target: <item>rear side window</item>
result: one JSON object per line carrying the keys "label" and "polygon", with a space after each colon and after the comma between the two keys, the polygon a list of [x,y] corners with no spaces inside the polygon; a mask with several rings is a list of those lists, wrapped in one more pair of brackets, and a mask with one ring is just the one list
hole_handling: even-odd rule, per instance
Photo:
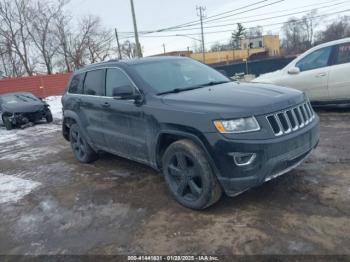
{"label": "rear side window", "polygon": [[347,44],[342,44],[338,46],[336,54],[335,64],[339,64],[350,63],[350,43],[345,43]]}
{"label": "rear side window", "polygon": [[329,64],[330,55],[332,50],[332,46],[328,47],[322,48],[311,53],[299,61],[296,65],[300,70],[301,71],[306,71],[324,67],[328,66]]}
{"label": "rear side window", "polygon": [[69,89],[69,93],[76,94],[80,94],[82,93],[81,86],[80,82],[82,79],[82,74],[78,74],[74,76],[73,77],[70,83]]}
{"label": "rear side window", "polygon": [[90,95],[103,96],[105,95],[105,89],[104,85],[105,77],[105,71],[104,69],[100,69],[98,70],[90,71],[86,73],[84,84],[84,94]]}
{"label": "rear side window", "polygon": [[133,86],[126,74],[119,69],[111,68],[113,69],[107,69],[106,84],[106,96],[113,97],[114,95],[114,91],[121,87],[126,86]]}

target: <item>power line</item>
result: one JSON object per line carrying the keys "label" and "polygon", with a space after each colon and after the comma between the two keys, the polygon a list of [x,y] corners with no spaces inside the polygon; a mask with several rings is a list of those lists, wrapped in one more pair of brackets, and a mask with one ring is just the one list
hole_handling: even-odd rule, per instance
{"label": "power line", "polygon": [[233,16],[240,14],[249,12],[253,11],[266,7],[282,2],[286,1],[284,0],[279,0],[268,4],[266,4],[262,6],[257,7],[243,11],[229,15],[217,18],[206,20],[205,23],[206,23],[219,20],[225,18]]}
{"label": "power line", "polygon": [[[141,35],[141,37],[151,37],[149,38],[156,37],[172,37],[183,36],[198,35],[198,33],[188,33],[190,34],[185,34],[181,35],[177,34],[167,35]],[[346,9],[346,10],[339,11],[331,13],[328,13],[312,17],[311,18],[311,19],[315,19],[316,18],[338,14],[350,11],[350,9]],[[298,21],[300,21],[303,19],[295,19],[294,21],[288,22],[289,21],[283,22],[273,23],[265,25],[261,25],[262,27],[271,26],[277,25],[284,24],[294,23]],[[206,34],[212,34],[228,32],[232,32],[232,30],[222,30],[218,31],[214,31],[206,32]],[[252,29],[256,27],[254,27],[250,27],[246,29]]]}
{"label": "power line", "polygon": [[[310,7],[311,6],[315,6],[315,4],[311,4],[307,5],[301,6],[295,8],[291,8],[279,10],[277,12],[279,13],[284,12],[301,9],[302,8]],[[277,11],[272,11],[274,12],[261,13],[250,16],[241,17],[237,18],[235,18],[235,20],[240,19],[252,18],[252,17],[268,15],[277,13],[275,12]],[[320,5],[332,3],[338,2],[336,1],[327,1],[319,3],[318,2],[318,7],[312,9],[319,9],[324,7],[320,6]],[[349,2],[348,0],[347,1],[343,1],[338,3],[339,4],[341,4]],[[231,19],[226,19],[222,21],[221,22],[227,21],[231,21]],[[206,22],[209,23],[210,23],[210,21]]]}
{"label": "power line", "polygon": [[[140,33],[147,34],[167,31],[171,31],[171,29],[173,29],[191,26],[196,25],[197,25],[201,22],[196,21],[192,21],[190,22],[185,23],[178,25],[169,27],[161,29],[153,30],[146,30],[140,31]],[[268,0],[264,0],[262,1],[256,2],[252,4],[247,5],[236,9],[231,10],[221,13],[211,16],[207,17],[203,22],[206,23],[209,18],[218,16],[229,12],[233,12],[247,8],[261,3],[266,1]],[[243,11],[239,13],[233,14],[235,15],[248,12],[266,7],[277,3],[285,1],[286,0],[278,0],[278,1],[261,6],[251,9]],[[121,32],[119,33],[127,34],[134,33],[129,31],[130,32]],[[228,16],[226,16],[222,18],[226,18]],[[214,19],[218,19],[220,18],[216,18]]]}
{"label": "power line", "polygon": [[[310,10],[305,10],[297,12],[290,13],[282,15],[275,16],[264,18],[257,19],[253,20],[245,21],[240,21],[240,23],[244,24],[249,23],[262,21],[269,20],[282,17],[295,15],[304,13],[309,12],[314,10],[316,9],[308,9]],[[232,26],[237,25],[235,24],[230,23],[228,24],[220,24],[208,26],[203,27],[205,28],[205,29],[221,27]],[[334,4],[317,8],[318,9],[328,8],[334,6],[341,4],[339,3],[335,4]],[[197,30],[200,28],[184,28],[186,29],[181,29],[184,30]],[[176,30],[175,30],[173,31],[178,31]]]}
{"label": "power line", "polygon": [[[272,19],[279,18],[286,16],[294,15],[303,13],[311,11],[316,9],[309,9],[311,10],[306,10],[304,11],[291,13],[277,16],[259,19],[252,20],[248,21],[241,21],[239,22],[243,24],[256,22],[263,21],[264,21]],[[204,29],[207,29],[221,27],[233,26],[236,24],[219,24],[221,25],[205,26],[204,25]],[[180,31],[184,30],[187,31],[198,30],[201,28],[185,28],[187,29],[183,29]],[[328,8],[335,5],[332,5],[323,7],[321,8]],[[151,37],[153,36],[142,35],[142,37]],[[178,30],[175,30],[171,32],[175,32]],[[191,34],[185,34],[187,35],[191,35]],[[192,35],[196,35],[197,34],[193,34]],[[159,37],[161,37],[160,34]],[[322,16],[324,15],[319,15]],[[284,23],[283,21],[282,23]],[[253,26],[252,28],[254,28]],[[174,36],[176,36],[175,34]]]}

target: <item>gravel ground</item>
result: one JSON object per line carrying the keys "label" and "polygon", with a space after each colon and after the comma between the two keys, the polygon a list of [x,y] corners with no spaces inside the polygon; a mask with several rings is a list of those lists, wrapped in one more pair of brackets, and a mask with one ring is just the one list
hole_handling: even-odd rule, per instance
{"label": "gravel ground", "polygon": [[285,175],[234,198],[223,197],[219,203],[204,211],[193,211],[182,207],[173,200],[162,177],[151,168],[111,155],[105,154],[95,163],[88,165],[79,164],[74,158],[69,145],[61,136],[59,123],[38,125],[24,130],[7,131],[0,126],[0,254],[164,254],[205,254],[220,255],[243,254],[350,254],[350,111],[320,111],[321,123],[321,142],[308,160],[296,169]]}

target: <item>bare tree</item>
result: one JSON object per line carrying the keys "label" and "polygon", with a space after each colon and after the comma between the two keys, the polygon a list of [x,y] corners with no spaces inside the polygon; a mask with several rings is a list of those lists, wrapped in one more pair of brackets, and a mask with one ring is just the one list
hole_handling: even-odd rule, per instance
{"label": "bare tree", "polygon": [[123,57],[130,59],[137,57],[136,44],[131,42],[128,39],[121,44],[121,49]]}
{"label": "bare tree", "polygon": [[[28,0],[0,0],[0,36],[7,44],[7,51],[13,53],[18,56],[25,70],[28,75],[32,75],[34,70],[34,66],[30,58],[30,47],[31,43],[29,35],[25,25],[25,18],[27,14],[27,8],[29,4]],[[12,60],[15,56],[11,54],[12,55],[9,56]]]}
{"label": "bare tree", "polygon": [[325,30],[318,33],[317,39],[317,43],[321,43],[339,39],[346,37],[350,37],[350,18],[349,16],[346,16],[342,17],[337,21],[332,22],[331,24],[327,25]]}
{"label": "bare tree", "polygon": [[59,55],[57,64],[62,69],[59,71],[65,71],[69,72],[72,71],[71,52],[72,33],[70,29],[71,19],[69,16],[61,14],[60,16],[56,18],[56,23],[55,21],[56,29],[56,33],[59,43],[58,49],[57,51]]}
{"label": "bare tree", "polygon": [[316,18],[317,14],[317,9],[315,9],[313,10],[302,17],[302,24],[304,28],[306,35],[306,40],[307,48],[310,48],[312,45],[313,47],[314,41],[315,31],[320,22],[320,18]]}
{"label": "bare tree", "polygon": [[59,46],[59,38],[57,37],[53,22],[62,14],[62,9],[65,3],[63,0],[59,0],[58,3],[54,2],[46,2],[38,1],[33,3],[30,7],[29,5],[26,20],[26,25],[27,29],[32,41],[40,54],[41,58],[40,59],[42,64],[45,66],[47,74],[52,74],[54,65],[53,64],[53,58],[57,53]]}
{"label": "bare tree", "polygon": [[304,51],[308,48],[309,44],[308,45],[307,35],[305,32],[302,21],[299,20],[294,18],[290,18],[283,26],[282,29],[284,34],[284,38],[282,44],[287,54],[295,54],[300,53]]}
{"label": "bare tree", "polygon": [[86,42],[88,54],[87,57],[89,63],[93,63],[103,61],[115,54],[116,50],[116,46],[113,46],[114,36],[110,30],[104,29],[101,25],[100,18],[98,17],[88,16],[83,19],[82,22],[83,25],[90,25],[89,32],[87,35],[87,42]]}

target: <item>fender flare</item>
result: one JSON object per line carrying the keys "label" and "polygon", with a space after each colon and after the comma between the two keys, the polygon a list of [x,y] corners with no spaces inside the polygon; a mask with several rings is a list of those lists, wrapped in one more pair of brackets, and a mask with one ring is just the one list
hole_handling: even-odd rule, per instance
{"label": "fender flare", "polygon": [[193,133],[180,130],[172,129],[166,129],[160,131],[157,136],[156,139],[155,156],[157,169],[160,169],[160,163],[159,154],[158,156],[160,149],[160,137],[163,135],[173,135],[178,136],[192,140],[195,143],[203,149],[210,164],[213,170],[217,177],[220,176],[220,172],[215,163],[207,147],[200,137]]}
{"label": "fender flare", "polygon": [[70,110],[66,110],[65,112],[64,110],[64,115],[62,125],[62,129],[63,135],[65,138],[64,130],[65,124],[66,126],[65,120],[68,118],[73,119],[77,125],[78,125],[83,137],[84,137],[90,146],[95,150],[97,150],[96,149],[90,138],[87,133],[85,129],[81,127],[83,126],[76,112]]}

